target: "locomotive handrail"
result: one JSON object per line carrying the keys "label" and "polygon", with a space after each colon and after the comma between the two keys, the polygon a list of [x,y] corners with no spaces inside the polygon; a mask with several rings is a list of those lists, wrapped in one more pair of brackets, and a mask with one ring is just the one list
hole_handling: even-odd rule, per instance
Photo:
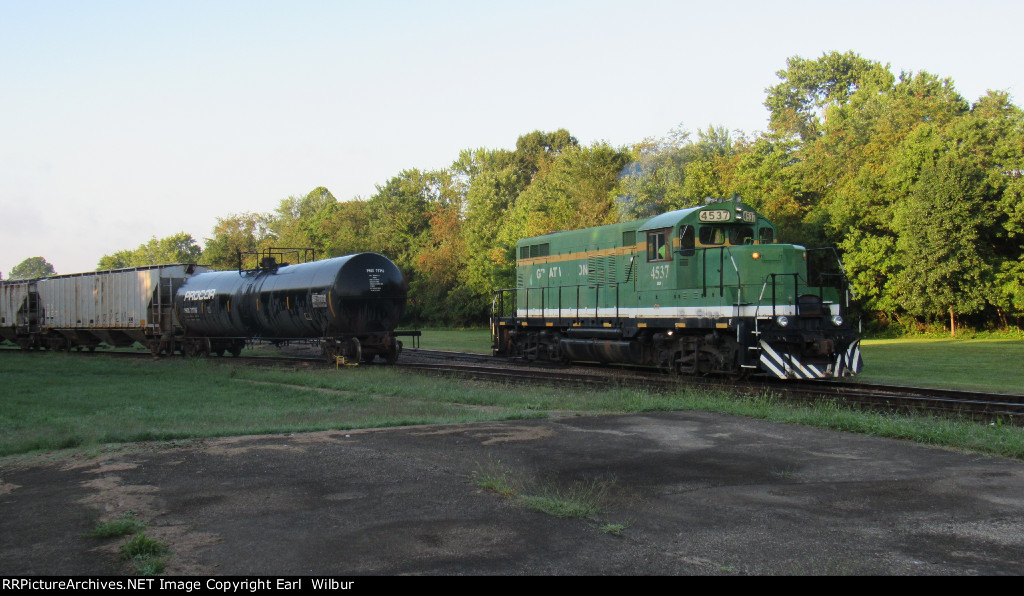
{"label": "locomotive handrail", "polygon": [[824,278],[837,278],[841,284],[833,286],[838,290],[842,291],[845,295],[845,306],[849,307],[850,298],[856,299],[856,295],[852,288],[845,267],[837,250],[833,247],[818,247],[820,248],[806,249],[808,253],[823,251],[830,251],[839,269],[839,273],[825,272],[818,272],[819,278],[822,282],[821,286],[824,286]]}
{"label": "locomotive handrail", "polygon": [[[574,284],[555,286],[521,287],[494,290],[495,297],[492,301],[492,318],[499,318],[505,316],[505,294],[513,292],[524,292],[523,309],[525,318],[539,318],[542,322],[547,319],[546,298],[548,291],[557,290],[556,319],[564,318],[562,312],[573,307],[563,306],[562,299],[563,290],[570,289],[576,289],[575,318],[580,318],[581,305],[580,296],[581,289],[595,289],[595,298],[593,310],[595,319],[600,316],[600,293],[602,288],[615,287],[614,309],[616,318],[620,316],[621,296],[619,289],[624,282],[595,282],[597,283]],[[531,292],[540,292],[540,301],[539,316],[530,314],[530,300]],[[518,316],[518,298],[513,304],[513,308],[517,308],[516,316]]]}
{"label": "locomotive handrail", "polygon": [[[810,280],[803,278],[798,272],[793,273],[773,273],[767,274],[758,300],[758,304],[755,310],[755,316],[759,316],[759,311],[764,301],[764,295],[769,283],[771,283],[772,289],[771,301],[772,309],[772,317],[778,316],[777,309],[778,301],[776,293],[776,288],[780,283],[777,278],[793,277],[793,287],[794,305],[798,307],[799,298],[802,294],[806,294],[809,289],[814,288],[818,289],[818,298],[824,301],[824,289],[826,286],[821,285],[815,286],[811,285]],[[803,292],[801,289],[801,280],[803,283]],[[846,297],[848,301],[849,296],[847,293]]]}
{"label": "locomotive handrail", "polygon": [[719,278],[718,282],[719,290],[719,298],[724,301],[725,295],[725,256],[728,252],[729,261],[733,266],[736,277],[736,301],[733,306],[738,310],[742,302],[742,282],[740,270],[736,262],[734,255],[728,246],[719,246],[715,247],[696,247],[693,252],[701,251],[702,297],[707,298],[708,281],[707,253],[716,249],[719,253]]}

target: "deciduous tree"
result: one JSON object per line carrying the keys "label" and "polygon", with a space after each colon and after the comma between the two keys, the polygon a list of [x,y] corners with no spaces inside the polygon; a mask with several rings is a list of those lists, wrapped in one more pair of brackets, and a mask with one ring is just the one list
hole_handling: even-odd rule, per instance
{"label": "deciduous tree", "polygon": [[14,280],[34,279],[51,276],[56,274],[53,265],[49,263],[46,259],[40,256],[27,258],[12,268],[9,274],[9,279]]}

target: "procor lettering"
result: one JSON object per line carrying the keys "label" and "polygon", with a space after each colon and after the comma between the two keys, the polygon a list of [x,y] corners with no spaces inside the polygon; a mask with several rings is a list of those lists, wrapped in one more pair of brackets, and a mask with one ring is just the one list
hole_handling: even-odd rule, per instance
{"label": "procor lettering", "polygon": [[214,298],[216,291],[215,289],[205,289],[203,290],[198,290],[186,291],[184,295],[184,301],[195,301],[208,300]]}

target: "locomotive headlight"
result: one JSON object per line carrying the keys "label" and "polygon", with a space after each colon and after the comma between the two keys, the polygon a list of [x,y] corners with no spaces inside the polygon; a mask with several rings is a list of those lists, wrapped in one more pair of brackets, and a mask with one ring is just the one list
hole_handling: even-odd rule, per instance
{"label": "locomotive headlight", "polygon": [[844,320],[842,316],[840,315],[834,315],[831,319],[832,322],[834,326],[839,327],[843,325]]}
{"label": "locomotive headlight", "polygon": [[760,258],[760,256],[759,252],[753,252],[751,256],[752,256],[752,258],[756,260]]}
{"label": "locomotive headlight", "polygon": [[783,315],[782,316],[778,316],[776,319],[776,323],[781,327],[785,327],[789,325],[789,320],[787,316]]}

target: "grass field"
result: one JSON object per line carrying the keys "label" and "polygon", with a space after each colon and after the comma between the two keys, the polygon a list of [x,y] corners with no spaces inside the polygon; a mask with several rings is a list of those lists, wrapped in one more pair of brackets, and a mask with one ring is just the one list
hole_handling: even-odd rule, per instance
{"label": "grass field", "polygon": [[939,387],[1019,394],[1024,394],[1024,341],[1017,340],[895,339],[885,340],[864,340],[862,349],[865,363],[865,371],[858,379],[863,381],[927,387]]}
{"label": "grass field", "polygon": [[[980,424],[923,416],[912,417],[854,412],[831,404],[797,407],[777,401],[770,394],[754,398],[685,387],[671,394],[657,394],[631,388],[611,387],[602,391],[539,387],[521,388],[492,383],[438,378],[377,365],[341,370],[255,367],[232,363],[230,359],[196,359],[130,360],[72,354],[4,350],[0,355],[0,456],[69,448],[94,449],[113,443],[235,435],[544,417],[553,415],[680,410],[711,411],[901,438],[1024,459],[1024,430],[1013,426]],[[1021,392],[1020,364],[1024,342],[984,341],[887,341],[865,342],[865,380]],[[489,352],[488,331],[424,331],[421,347]]]}

